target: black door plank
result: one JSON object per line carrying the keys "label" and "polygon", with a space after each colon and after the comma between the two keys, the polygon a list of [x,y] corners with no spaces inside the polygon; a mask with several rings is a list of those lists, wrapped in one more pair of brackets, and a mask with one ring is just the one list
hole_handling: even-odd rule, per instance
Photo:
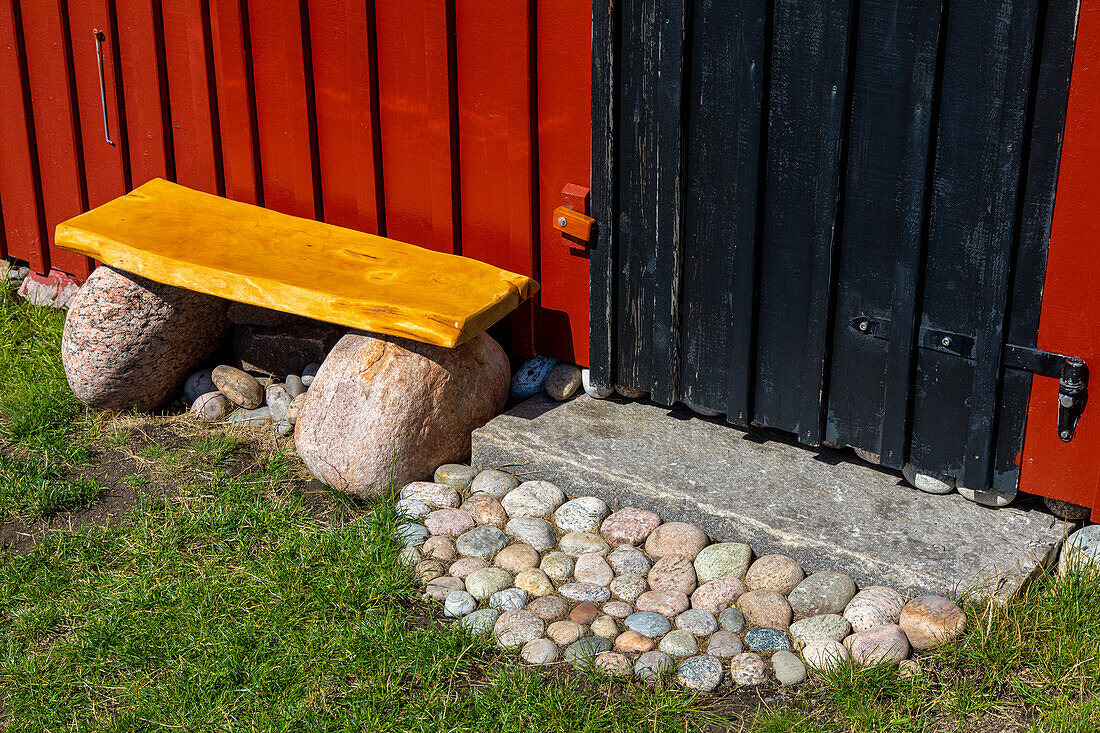
{"label": "black door plank", "polygon": [[679,357],[679,321],[682,224],[682,126],[684,59],[688,15],[683,0],[640,0],[624,8],[621,19],[622,89],[618,143],[620,200],[618,238],[619,257],[618,296],[619,333],[629,336],[618,343],[618,379],[629,386],[649,390],[654,401],[668,405],[676,400]]}
{"label": "black door plank", "polygon": [[695,0],[693,15],[691,78],[688,111],[689,124],[685,176],[686,181],[680,395],[685,402],[725,412],[730,421],[744,425],[750,420],[749,401],[752,370],[758,197],[761,168],[761,112],[766,46],[767,1],[755,0],[734,3],[723,0]]}
{"label": "black door plank", "polygon": [[592,215],[597,221],[595,243],[590,254],[590,360],[591,378],[597,385],[612,387],[616,379],[616,343],[617,217],[617,160],[616,141],[619,58],[618,25],[619,0],[593,3],[592,70],[591,181],[590,199]]}
{"label": "black door plank", "polygon": [[[976,336],[975,363],[941,351],[921,350],[918,359],[910,460],[919,468],[962,478],[967,456],[973,456],[972,427],[981,428],[990,441],[1000,378],[1001,330],[1014,236],[1020,158],[1037,0],[978,0],[950,4],[946,23],[944,64],[929,226],[928,249],[922,297],[922,327]],[[992,446],[987,444],[979,459],[988,468]]]}
{"label": "black door plank", "polygon": [[821,436],[833,266],[834,233],[840,186],[849,47],[850,3],[837,0],[817,2],[775,1],[768,118],[767,166],[759,304],[757,370],[755,385],[754,421],[796,433],[803,442],[819,443]]}
{"label": "black door plank", "polygon": [[[889,0],[864,1],[859,4],[843,217],[838,264],[836,313],[829,386],[828,441],[858,447],[881,456],[882,464],[899,469],[904,462],[907,442],[909,403],[917,321],[916,297],[923,255],[926,189],[932,161],[930,141],[942,7],[941,2],[899,3]],[[849,325],[856,317],[889,318],[888,339],[874,338]]]}

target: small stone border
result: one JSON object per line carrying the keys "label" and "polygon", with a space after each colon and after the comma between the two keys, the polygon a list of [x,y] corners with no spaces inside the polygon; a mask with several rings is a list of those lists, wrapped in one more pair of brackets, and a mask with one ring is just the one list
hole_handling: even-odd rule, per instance
{"label": "small stone border", "polygon": [[857,665],[897,663],[905,675],[920,671],[910,652],[933,648],[956,638],[966,627],[966,614],[951,599],[930,595],[907,600],[895,590],[881,585],[858,589],[851,576],[831,570],[807,575],[794,559],[780,554],[755,557],[749,545],[735,541],[715,542],[693,523],[667,522],[653,512],[632,507],[612,509],[592,495],[568,499],[558,487],[546,481],[524,481],[504,471],[447,463],[435,471],[433,482],[413,482],[402,488],[396,508],[409,520],[396,529],[404,562],[415,567],[428,599],[442,603],[444,612],[474,633],[491,634],[501,647],[518,649],[522,659],[531,664],[592,664],[606,674],[650,681],[671,673],[687,689],[711,692],[725,682],[744,687],[762,684],[770,672],[785,686],[803,682],[809,669],[825,670],[850,661]]}

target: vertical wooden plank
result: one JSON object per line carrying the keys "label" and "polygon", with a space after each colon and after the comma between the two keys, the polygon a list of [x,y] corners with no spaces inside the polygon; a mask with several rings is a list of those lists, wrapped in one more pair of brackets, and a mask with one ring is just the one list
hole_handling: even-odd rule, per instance
{"label": "vertical wooden plank", "polygon": [[175,173],[170,167],[171,155],[171,139],[164,59],[164,48],[160,12],[160,3],[155,0],[115,0],[120,67],[124,96],[129,165],[130,185],[136,187],[154,178],[171,178]]}
{"label": "vertical wooden plank", "polygon": [[591,72],[592,100],[591,152],[592,168],[591,212],[597,223],[596,237],[590,257],[590,328],[589,358],[592,382],[605,387],[615,386],[617,378],[617,331],[618,201],[618,154],[617,145],[620,84],[619,0],[593,3],[592,56]]}
{"label": "vertical wooden plank", "polygon": [[[925,235],[925,192],[932,161],[930,142],[942,3],[899,4],[888,0],[866,0],[859,4],[843,220],[837,270],[837,299],[833,342],[826,441],[862,448],[880,456],[884,465],[901,469],[908,441],[909,400],[917,332],[917,297]],[[890,320],[885,341],[851,326],[858,317]]]}
{"label": "vertical wooden plank", "polygon": [[439,251],[462,253],[458,209],[457,133],[455,116],[454,39],[454,0],[375,0],[383,172],[386,201],[387,236]]}
{"label": "vertical wooden plank", "polygon": [[[950,6],[946,26],[944,64],[922,307],[922,325],[928,330],[977,335],[973,362],[943,350],[921,349],[918,358],[911,452],[911,463],[962,479],[979,492],[988,486],[994,409],[1000,391],[1002,331],[1009,262],[1013,253],[1024,117],[1028,89],[1036,0],[990,0]],[[965,463],[973,469],[962,475]]]}
{"label": "vertical wooden plank", "polygon": [[[456,3],[456,64],[458,125],[459,185],[462,216],[460,223],[463,255],[529,276],[535,276],[533,146],[531,56],[532,52],[531,3],[512,0],[485,0],[481,3]],[[533,307],[520,308],[512,317],[512,348],[525,356],[534,354]]]}
{"label": "vertical wooden plank", "polygon": [[553,210],[561,204],[561,190],[566,183],[590,186],[592,155],[592,3],[588,0],[540,0],[537,4],[537,108],[538,214],[537,229],[540,239],[537,250],[540,289],[536,324],[539,352],[583,366],[590,364],[589,349],[590,310],[589,299],[589,252],[568,242],[553,226]]}
{"label": "vertical wooden plank", "polygon": [[[45,226],[50,235],[57,224],[87,209],[72,69],[65,7],[57,0],[21,4],[30,94],[33,107]],[[42,275],[49,268],[59,269],[82,279],[91,273],[90,258],[50,246],[49,254],[41,259]]]}
{"label": "vertical wooden plank", "polygon": [[[85,174],[88,206],[94,207],[125,194],[129,189],[129,174],[126,156],[126,137],[120,123],[122,101],[119,96],[120,85],[118,60],[115,53],[118,39],[106,0],[68,0],[68,17],[73,59],[74,81]],[[100,73],[95,35],[97,29],[102,35],[102,71],[104,78],[107,130],[104,129],[104,113],[100,84]]]}
{"label": "vertical wooden plank", "polygon": [[709,0],[696,0],[694,9],[686,177],[685,215],[681,398],[688,403],[726,412],[729,420],[746,425],[751,418],[749,402],[753,357],[754,307],[758,208],[762,135],[761,114],[765,70],[767,2],[760,0],[730,5]]}
{"label": "vertical wooden plank", "polygon": [[834,237],[841,177],[851,7],[849,2],[804,2],[777,0],[775,6],[768,133],[767,174],[758,330],[758,364],[753,418],[764,424],[797,433],[802,442],[817,443],[821,438],[834,259]]}
{"label": "vertical wooden plank", "polygon": [[373,233],[385,234],[384,201],[381,173],[381,140],[379,127],[377,62],[373,2],[351,4],[341,0],[310,0],[309,15],[320,171],[325,219],[331,223]]}
{"label": "vertical wooden plank", "polygon": [[619,309],[618,331],[632,334],[633,338],[619,343],[619,381],[631,387],[650,390],[653,401],[669,405],[677,399],[679,360],[679,311],[682,223],[682,155],[683,65],[689,19],[684,3],[676,0],[648,0],[624,9],[621,25],[623,83],[621,120],[632,120],[619,134],[619,189],[622,194],[619,215],[620,268],[618,275]]}
{"label": "vertical wooden plank", "polygon": [[256,136],[257,123],[247,0],[212,0],[210,11],[211,19],[211,36],[220,126],[220,147],[222,154],[226,196],[247,203],[263,205],[263,196],[259,181],[260,159],[258,142]]}
{"label": "vertical wooden plank", "polygon": [[298,0],[278,0],[250,6],[249,22],[253,67],[262,183],[265,206],[281,212],[308,218],[323,218],[319,189],[315,175],[315,141],[312,132],[312,74],[307,65],[309,44],[308,19],[303,17],[304,8]]}
{"label": "vertical wooden plank", "polygon": [[176,182],[206,192],[224,194],[224,183],[215,92],[210,71],[213,65],[211,49],[207,0],[175,0],[162,4],[165,57],[172,128],[172,144]]}
{"label": "vertical wooden plank", "polygon": [[[1047,256],[1037,343],[1039,348],[1085,358],[1095,384],[1100,358],[1100,291],[1094,285],[1100,254],[1095,243],[1100,240],[1100,218],[1096,214],[1096,203],[1100,194],[1100,106],[1100,3],[1081,2],[1072,61],[1072,71],[1049,245]],[[1100,521],[1100,411],[1096,406],[1095,389],[1071,442],[1064,443],[1057,437],[1058,381],[1036,377],[1032,385],[1020,478],[1020,490],[1093,508],[1093,521]],[[1053,3],[1048,11],[1047,28],[1057,8]]]}
{"label": "vertical wooden plank", "polygon": [[6,237],[6,256],[28,261],[31,268],[43,274],[48,268],[48,261],[45,256],[47,239],[39,191],[40,182],[35,144],[34,123],[23,43],[23,29],[19,3],[15,0],[0,0],[0,117],[5,121],[0,126],[0,206],[3,210],[3,224]]}

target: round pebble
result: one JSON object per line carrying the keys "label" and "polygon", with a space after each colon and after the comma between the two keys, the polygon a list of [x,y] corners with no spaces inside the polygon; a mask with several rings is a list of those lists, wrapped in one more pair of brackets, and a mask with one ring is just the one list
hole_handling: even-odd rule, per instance
{"label": "round pebble", "polygon": [[618,394],[628,399],[633,399],[635,400],[644,398],[648,393],[647,391],[622,385],[616,385],[615,390]]}
{"label": "round pebble", "polygon": [[629,603],[618,601],[611,601],[604,604],[602,608],[604,613],[617,619],[624,619],[634,612],[633,606]]}
{"label": "round pebble", "polygon": [[415,570],[420,582],[425,584],[438,577],[444,574],[444,566],[442,562],[430,559],[426,559],[416,563]]}
{"label": "round pebble", "polygon": [[647,581],[651,589],[657,591],[674,591],[689,595],[695,590],[697,583],[695,568],[690,560],[685,556],[672,554],[661,557],[653,566],[647,576]]}
{"label": "round pebble", "polygon": [[521,589],[513,587],[498,591],[492,594],[489,598],[488,603],[489,607],[498,609],[502,612],[523,609],[527,604],[527,592]]}
{"label": "round pebble", "polygon": [[574,558],[584,554],[597,553],[605,556],[610,549],[599,535],[587,532],[571,532],[564,535],[559,542],[560,551]]}
{"label": "round pebble", "polygon": [[551,622],[565,618],[569,609],[568,602],[563,598],[554,594],[550,594],[536,598],[528,604],[527,609],[547,622]]}
{"label": "round pebble", "polygon": [[430,536],[423,544],[421,548],[424,557],[430,558],[442,561],[453,561],[457,555],[456,545],[454,539],[448,536],[437,536]]}
{"label": "round pebble", "polygon": [[836,641],[827,640],[807,643],[802,647],[801,652],[805,664],[812,669],[820,671],[828,671],[836,668],[849,660],[848,648],[843,644]]}
{"label": "round pebble", "polygon": [[565,598],[576,601],[588,601],[597,603],[605,601],[610,598],[610,591],[606,587],[590,583],[582,583],[577,582],[563,584],[557,591]]}
{"label": "round pebble", "polygon": [[673,659],[668,655],[659,651],[649,651],[640,655],[634,666],[634,673],[636,677],[644,681],[651,682],[658,680],[671,670]]}
{"label": "round pebble", "polygon": [[576,606],[570,611],[569,618],[574,621],[583,625],[591,624],[599,615],[599,610],[595,603],[591,602],[582,602]]}
{"label": "round pebble", "polygon": [[921,472],[914,466],[910,464],[905,464],[902,469],[903,476],[908,483],[918,489],[927,493],[936,494],[948,494],[955,490],[956,480],[952,477]]}
{"label": "round pebble", "polygon": [[720,613],[718,617],[719,623],[722,630],[739,634],[743,632],[746,627],[745,617],[739,609],[735,608],[728,608]]}
{"label": "round pebble", "polygon": [[462,503],[461,507],[478,525],[491,525],[503,528],[507,522],[507,515],[503,507],[497,499],[486,493],[475,493]]}
{"label": "round pebble", "polygon": [[395,533],[395,538],[406,547],[418,545],[422,544],[429,536],[429,530],[424,526],[419,524],[406,523],[397,526]]}
{"label": "round pebble", "polygon": [[607,557],[607,561],[617,575],[636,575],[644,577],[649,571],[651,567],[651,562],[642,551],[632,545],[619,545]]}
{"label": "round pebble", "polygon": [[227,365],[219,365],[212,370],[211,379],[219,391],[235,404],[247,409],[254,409],[260,407],[264,402],[264,390],[257,379],[246,372]]}
{"label": "round pebble", "polygon": [[463,534],[456,541],[456,547],[460,555],[468,557],[477,557],[488,560],[507,545],[509,539],[500,529],[490,526],[478,526]]}
{"label": "round pebble", "polygon": [[532,517],[522,517],[509,520],[505,525],[505,532],[515,538],[518,542],[526,544],[540,551],[550,550],[558,543],[551,524],[545,520]]}
{"label": "round pebble", "polygon": [[905,604],[900,613],[898,624],[907,637],[912,648],[920,650],[932,649],[958,637],[966,629],[966,615],[958,605],[946,598],[932,595],[925,595],[914,599]]}
{"label": "round pebble", "polygon": [[713,656],[701,655],[688,658],[678,664],[676,670],[677,681],[685,687],[692,690],[707,692],[715,690],[722,682],[724,670],[721,661]]}
{"label": "round pebble", "polygon": [[720,578],[731,577],[743,578],[748,570],[752,554],[751,548],[747,544],[734,542],[727,542],[714,544],[704,547],[694,559],[694,570],[700,584]]}
{"label": "round pebble", "polygon": [[573,559],[564,553],[555,551],[547,553],[543,558],[539,566],[542,571],[553,581],[560,584],[566,582],[571,577],[575,564]]}
{"label": "round pebble", "polygon": [[514,582],[515,586],[527,592],[529,596],[535,598],[552,594],[555,589],[549,578],[542,571],[537,568],[529,568],[519,572],[515,577]]}
{"label": "round pebble", "polygon": [[554,512],[553,519],[555,524],[564,532],[578,531],[583,532],[596,532],[602,521],[609,515],[609,509],[605,502],[595,497],[590,496],[573,499],[564,503]]}
{"label": "round pebble", "polygon": [[541,390],[546,379],[552,369],[558,362],[552,357],[538,355],[524,362],[513,376],[510,385],[510,396],[519,399],[526,399],[536,394]]}
{"label": "round pebble", "polygon": [[459,509],[439,509],[431,512],[425,520],[425,525],[431,534],[452,537],[458,537],[470,530],[476,525],[471,515]]}
{"label": "round pebble", "polygon": [[804,643],[827,640],[840,641],[852,632],[852,626],[845,617],[837,614],[826,614],[800,620],[791,624],[789,631],[790,636],[795,642]]}
{"label": "round pebble", "polygon": [[195,402],[199,397],[208,395],[212,393],[220,393],[213,382],[211,369],[204,369],[193,373],[187,378],[184,384],[184,392],[186,401],[190,404]]}
{"label": "round pebble", "polygon": [[470,488],[473,493],[485,493],[499,500],[510,491],[519,486],[519,479],[508,473],[494,469],[479,472],[471,483]]}
{"label": "round pebble", "polygon": [[582,625],[570,620],[559,620],[549,624],[546,629],[546,635],[558,645],[564,647],[570,645],[584,636],[586,631],[585,627]]}
{"label": "round pebble", "polygon": [[656,643],[652,638],[631,629],[628,629],[616,637],[614,641],[614,648],[619,651],[628,654],[641,654],[652,650],[656,647]]}
{"label": "round pebble", "polygon": [[427,516],[432,510],[427,504],[422,501],[415,499],[402,499],[396,502],[395,507],[399,513],[409,520],[420,520]]}
{"label": "round pebble", "polygon": [[472,557],[465,557],[457,560],[449,566],[448,573],[453,576],[464,580],[471,572],[488,566],[484,559]]}
{"label": "round pebble", "polygon": [[745,645],[751,650],[759,653],[765,653],[790,649],[790,642],[786,634],[778,629],[766,627],[756,627],[749,630],[744,638]]}
{"label": "round pebble", "polygon": [[760,626],[783,629],[788,629],[792,618],[792,610],[787,598],[778,593],[771,591],[750,591],[738,597],[737,606],[744,616],[746,623],[749,627]]}
{"label": "round pebble", "polygon": [[614,640],[619,634],[620,630],[618,623],[614,617],[605,614],[599,616],[591,623],[590,628],[593,635]]}
{"label": "round pebble", "polygon": [[822,571],[809,576],[795,587],[787,596],[795,618],[801,619],[824,614],[840,614],[856,594],[856,585],[849,575],[833,571]]}
{"label": "round pebble", "polygon": [[764,660],[757,654],[750,652],[745,652],[733,657],[730,661],[730,673],[733,684],[737,686],[755,686],[764,683],[766,666]]}
{"label": "round pebble", "polygon": [[545,519],[549,518],[553,513],[565,500],[564,493],[556,486],[546,481],[528,481],[521,484],[502,498],[501,502],[510,518],[533,517]]}
{"label": "round pebble", "polygon": [[672,628],[670,620],[661,614],[648,611],[638,611],[626,617],[624,624],[627,628],[649,638],[656,638],[669,632]]}
{"label": "round pebble", "polygon": [[688,631],[697,637],[704,637],[714,633],[718,630],[718,623],[714,615],[708,611],[701,609],[689,609],[678,615],[675,620],[676,628]]}
{"label": "round pebble", "polygon": [[1076,531],[1066,540],[1059,560],[1058,569],[1059,573],[1063,575],[1075,568],[1083,568],[1100,565],[1100,524],[1094,524],[1082,528]]}
{"label": "round pebble", "polygon": [[593,553],[586,553],[576,558],[573,574],[575,579],[579,582],[588,583],[603,586],[609,585],[614,577],[612,569],[601,554]]}
{"label": "round pebble", "polygon": [[631,674],[632,668],[631,661],[623,654],[613,651],[607,651],[599,654],[594,658],[594,665],[596,669],[609,676],[627,676]]}
{"label": "round pebble", "polygon": [[643,611],[652,611],[672,619],[690,607],[690,601],[685,594],[673,591],[647,591],[640,596],[635,603],[637,609]]}
{"label": "round pebble", "polygon": [[705,533],[698,527],[692,524],[681,522],[672,522],[662,524],[654,529],[649,535],[645,542],[645,551],[652,558],[659,559],[667,555],[682,555],[693,561],[702,550],[710,542]]}
{"label": "round pebble", "polygon": [[858,592],[844,609],[843,615],[854,631],[862,631],[875,626],[897,623],[905,600],[896,590],[883,586],[871,586]]}
{"label": "round pebble", "polygon": [[600,533],[611,545],[620,545],[625,544],[638,545],[645,541],[648,537],[662,522],[661,518],[654,512],[633,507],[625,507],[609,515],[600,526]]}
{"label": "round pebble", "polygon": [[745,576],[745,585],[748,590],[763,590],[776,592],[785,595],[789,593],[800,583],[805,579],[805,573],[799,564],[793,559],[785,555],[773,554],[760,557],[750,566]]}
{"label": "round pebble", "polygon": [[461,498],[458,492],[451,486],[429,482],[413,482],[406,485],[400,492],[399,498],[403,500],[418,500],[425,504],[432,509],[455,508],[459,507],[461,503]]}
{"label": "round pebble", "polygon": [[429,581],[425,587],[425,595],[433,600],[444,601],[452,591],[463,590],[463,581],[459,579],[449,576],[439,576]]}
{"label": "round pebble", "polygon": [[446,616],[456,618],[460,618],[476,610],[478,604],[476,599],[470,594],[463,590],[455,590],[448,594],[444,603],[444,611]]}
{"label": "round pebble", "polygon": [[609,589],[613,596],[629,603],[635,602],[640,595],[646,591],[647,587],[646,581],[644,577],[640,575],[626,574],[628,575],[621,575],[613,579],[609,585]]}
{"label": "round pebble", "polygon": [[745,584],[738,578],[720,578],[699,586],[691,596],[691,608],[698,608],[718,614],[730,607],[745,593]]}
{"label": "round pebble", "polygon": [[517,647],[542,636],[545,629],[545,625],[542,619],[529,611],[523,610],[513,610],[502,613],[493,626],[493,634],[502,647]]}
{"label": "round pebble", "polygon": [[191,415],[203,422],[217,422],[225,419],[235,406],[225,395],[218,391],[214,391],[200,395],[193,400],[190,411]]}
{"label": "round pebble", "polygon": [[513,579],[510,573],[502,569],[490,567],[471,572],[465,579],[466,590],[480,601],[487,601],[494,593],[512,586]]}
{"label": "round pebble", "polygon": [[871,665],[881,663],[895,663],[908,657],[910,653],[909,641],[900,626],[891,624],[874,627],[854,634],[844,639],[843,644],[847,647],[851,660],[858,665]]}
{"label": "round pebble", "polygon": [[472,612],[462,618],[461,623],[470,633],[477,635],[487,634],[491,633],[494,625],[501,613],[495,609],[483,608]]}
{"label": "round pebble", "polygon": [[472,481],[478,473],[478,469],[462,464],[443,464],[436,469],[433,476],[433,482],[448,485],[460,492],[464,491],[469,488]]}
{"label": "round pebble", "polygon": [[410,566],[414,566],[422,560],[423,558],[418,547],[412,546],[408,547],[404,547],[399,554],[399,560],[403,565]]}
{"label": "round pebble", "polygon": [[529,664],[538,665],[544,665],[553,663],[558,661],[560,654],[559,646],[549,639],[543,638],[527,641],[521,649],[520,654],[521,659]]}
{"label": "round pebble", "polygon": [[789,686],[798,684],[804,681],[807,675],[806,668],[798,656],[787,650],[779,650],[772,656],[771,661],[777,679],[781,684]]}
{"label": "round pebble", "polygon": [[659,650],[674,657],[688,657],[694,655],[698,652],[698,643],[695,636],[691,632],[681,629],[674,629],[663,636],[658,645]]}
{"label": "round pebble", "polygon": [[566,401],[581,387],[582,381],[580,368],[574,365],[563,362],[559,362],[551,369],[544,383],[544,389],[549,397],[557,401]]}
{"label": "round pebble", "polygon": [[569,645],[564,652],[564,660],[578,667],[582,668],[592,663],[596,655],[611,649],[612,641],[603,637],[594,636],[583,638]]}
{"label": "round pebble", "polygon": [[717,658],[726,659],[731,658],[743,652],[744,646],[741,638],[735,633],[728,631],[719,631],[710,636],[706,646],[706,653]]}
{"label": "round pebble", "polygon": [[493,560],[494,565],[515,574],[525,570],[538,567],[541,559],[538,552],[532,546],[521,543],[513,543],[497,553]]}

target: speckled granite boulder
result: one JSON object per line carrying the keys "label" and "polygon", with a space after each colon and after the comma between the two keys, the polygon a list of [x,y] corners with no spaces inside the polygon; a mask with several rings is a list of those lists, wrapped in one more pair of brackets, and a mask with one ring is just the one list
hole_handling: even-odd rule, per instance
{"label": "speckled granite boulder", "polygon": [[162,405],[175,394],[195,367],[210,356],[226,334],[229,324],[226,316],[228,302],[219,298],[161,284],[105,265],[95,270],[70,304],[62,336],[61,355],[70,387],[81,401],[100,408],[147,411]]}
{"label": "speckled granite boulder", "polygon": [[397,486],[427,477],[440,464],[459,461],[470,453],[471,432],[495,416],[504,405],[509,385],[509,364],[502,348],[484,332],[452,350],[399,338],[354,332],[341,338],[313,380],[307,400],[295,425],[296,450],[313,475],[330,486],[366,498],[388,492],[392,477]]}

